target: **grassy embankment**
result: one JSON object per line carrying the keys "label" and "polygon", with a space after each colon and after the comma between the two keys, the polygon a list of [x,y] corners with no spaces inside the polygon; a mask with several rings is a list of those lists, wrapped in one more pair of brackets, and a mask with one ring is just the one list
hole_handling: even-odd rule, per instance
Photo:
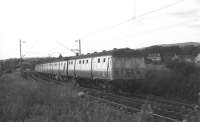
{"label": "grassy embankment", "polygon": [[4,74],[0,79],[0,122],[14,121],[25,122],[130,122],[136,122],[136,120],[140,120],[135,115],[131,114],[127,114],[121,111],[116,111],[111,108],[105,104],[89,100],[90,99],[86,97],[82,98],[77,96],[77,91],[71,83],[67,83],[67,84],[63,86],[48,82],[42,81],[36,81],[32,79],[25,79],[17,72],[8,74]]}
{"label": "grassy embankment", "polygon": [[[78,94],[78,89],[74,88],[73,83],[69,82],[62,86],[54,83],[41,80],[37,81],[32,79],[25,79],[21,77],[19,72],[15,72],[8,74],[4,74],[0,79],[0,122],[60,122],[148,122],[142,120],[146,120],[150,116],[145,113],[128,114],[123,111],[118,111],[103,103],[100,103],[96,101],[93,101],[86,97],[80,97],[76,94]],[[154,121],[147,121],[149,122],[154,122]],[[155,121],[160,122],[162,121]]]}

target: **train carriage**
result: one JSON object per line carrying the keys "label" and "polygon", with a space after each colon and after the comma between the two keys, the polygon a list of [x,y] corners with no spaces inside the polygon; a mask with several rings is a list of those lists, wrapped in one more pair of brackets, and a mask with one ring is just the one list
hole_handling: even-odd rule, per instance
{"label": "train carriage", "polygon": [[81,59],[76,59],[76,63],[74,67],[75,68],[74,71],[75,76],[77,77],[90,78],[91,76],[91,70],[92,58],[79,58]]}
{"label": "train carriage", "polygon": [[94,79],[113,79],[112,76],[112,61],[111,59],[112,57],[110,53],[109,55],[105,55],[99,56],[93,58],[92,69],[92,75]]}
{"label": "train carriage", "polygon": [[67,60],[65,61],[60,61],[59,63],[59,67],[58,74],[60,74],[62,76],[66,76],[67,74],[67,67],[68,63],[67,65],[68,61]]}
{"label": "train carriage", "polygon": [[62,61],[58,61],[44,64],[36,65],[35,69],[36,71],[51,74],[57,76],[72,77],[88,79],[94,79],[111,80],[124,79],[122,80],[140,79],[144,79],[145,73],[145,66],[144,57],[140,54],[131,49],[127,48],[124,49],[115,49],[110,51],[106,51],[84,55],[70,57],[69,56],[67,60]]}

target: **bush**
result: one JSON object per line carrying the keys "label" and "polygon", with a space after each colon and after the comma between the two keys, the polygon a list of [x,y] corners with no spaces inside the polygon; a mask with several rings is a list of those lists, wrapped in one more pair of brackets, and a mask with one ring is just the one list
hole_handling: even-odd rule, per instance
{"label": "bush", "polygon": [[27,122],[61,122],[66,121],[75,122],[73,121],[80,122],[89,122],[98,121],[105,122],[107,121],[112,122],[117,121],[121,122],[128,121],[135,121],[135,117],[131,114],[127,115],[126,113],[114,110],[105,104],[94,101],[87,97],[83,98],[77,96],[77,93],[73,86],[69,83],[63,86],[52,83],[41,81],[36,82],[31,80],[25,80],[21,78],[11,76],[11,74],[5,74],[8,76],[0,78],[0,121],[5,122],[11,121],[12,122],[22,121]]}
{"label": "bush", "polygon": [[167,62],[166,66],[168,66],[166,67],[174,71],[175,73],[179,73],[185,76],[189,76],[191,74],[195,73],[198,69],[195,65],[194,63],[190,62],[188,62],[180,60],[173,60],[175,61],[171,61]]}
{"label": "bush", "polygon": [[195,103],[197,102],[197,95],[200,90],[200,70],[192,63],[180,61],[172,61],[167,64],[168,70],[150,70],[146,73],[145,80],[141,80],[125,81],[121,80],[113,81],[114,90],[117,91],[121,91],[128,92],[132,94],[142,94],[159,96],[177,100],[182,100]]}

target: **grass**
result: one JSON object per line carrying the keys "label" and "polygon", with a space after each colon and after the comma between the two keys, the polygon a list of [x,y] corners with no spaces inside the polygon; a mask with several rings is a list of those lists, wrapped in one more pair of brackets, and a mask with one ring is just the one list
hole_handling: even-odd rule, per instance
{"label": "grass", "polygon": [[145,111],[145,109],[141,110],[141,112],[133,114],[127,114],[126,112],[122,111],[115,110],[106,104],[102,103],[98,101],[94,101],[87,97],[80,97],[76,94],[78,94],[78,89],[74,88],[73,83],[69,82],[62,86],[51,82],[47,82],[42,80],[40,81],[36,81],[32,79],[26,79],[22,78],[18,72],[13,72],[15,73],[6,74],[0,77],[0,122],[166,122],[161,120],[151,120],[152,118],[151,114]]}
{"label": "grass", "polygon": [[3,122],[46,122],[123,122],[132,121],[132,122],[136,120],[135,116],[131,114],[127,114],[121,111],[116,111],[105,104],[95,101],[91,101],[89,98],[85,97],[84,98],[78,97],[77,93],[78,91],[74,89],[71,83],[67,83],[67,84],[63,86],[43,81],[35,81],[31,79],[26,80],[20,77],[19,73],[14,73],[10,74],[3,75],[0,79],[0,121]]}

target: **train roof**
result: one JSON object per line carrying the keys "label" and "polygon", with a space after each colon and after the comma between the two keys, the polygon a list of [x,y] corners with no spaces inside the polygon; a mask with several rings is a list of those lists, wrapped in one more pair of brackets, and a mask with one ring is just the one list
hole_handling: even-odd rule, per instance
{"label": "train roof", "polygon": [[118,49],[114,48],[113,50],[105,51],[105,50],[101,52],[87,53],[89,54],[76,56],[66,57],[61,58],[63,59],[59,59],[49,62],[43,63],[41,64],[55,63],[59,61],[59,62],[61,61],[65,61],[71,59],[77,59],[86,58],[93,57],[104,56],[108,56],[110,55],[116,57],[137,57],[139,58],[144,57],[144,56],[141,51],[128,48],[124,48]]}
{"label": "train roof", "polygon": [[105,51],[105,50],[101,52],[99,52],[89,53],[85,55],[81,55],[77,56],[67,57],[67,59],[76,59],[87,58],[92,57],[105,56],[110,55],[116,57],[127,57],[131,56],[138,57],[143,57],[143,53],[142,55],[141,51],[135,50],[128,48],[124,48],[118,49],[114,48],[113,50]]}

